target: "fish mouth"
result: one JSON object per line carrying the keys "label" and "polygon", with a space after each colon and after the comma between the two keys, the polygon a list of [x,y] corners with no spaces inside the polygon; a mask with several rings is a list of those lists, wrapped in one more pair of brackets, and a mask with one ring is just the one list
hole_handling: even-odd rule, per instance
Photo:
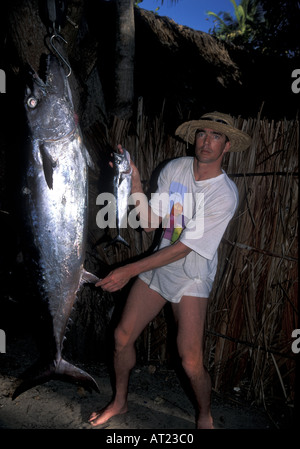
{"label": "fish mouth", "polygon": [[115,152],[113,153],[114,157],[114,161],[117,167],[118,165],[120,170],[123,174],[131,174],[132,170],[130,163],[130,158],[129,154],[125,149],[123,154],[122,154]]}
{"label": "fish mouth", "polygon": [[40,68],[38,73],[31,69],[27,74],[30,78],[30,82],[26,86],[24,102],[29,126],[33,137],[40,140],[50,139],[52,141],[69,134],[72,130],[76,128],[73,103],[71,90],[63,67],[58,59],[55,55],[49,54],[41,56],[40,63]]}
{"label": "fish mouth", "polygon": [[[51,54],[47,55],[43,54],[40,59],[40,63],[39,68],[37,73],[33,68],[29,66],[26,79],[27,90],[28,94],[31,91],[33,99],[36,95],[37,98],[44,96],[48,94],[53,93],[64,95],[68,94],[66,87],[66,76],[64,70],[57,57]],[[35,106],[34,102],[33,100],[31,107]],[[27,105],[30,107],[30,104]]]}
{"label": "fish mouth", "polygon": [[50,55],[45,55],[45,54],[41,56],[40,61],[39,67],[37,72],[29,65],[27,65],[26,82],[27,89],[33,92],[35,86],[45,92],[48,82],[49,71],[50,65]]}
{"label": "fish mouth", "polygon": [[43,86],[46,86],[49,72],[50,60],[49,55],[42,55],[40,59],[40,64],[39,68],[38,75],[36,78],[34,75],[34,79]]}

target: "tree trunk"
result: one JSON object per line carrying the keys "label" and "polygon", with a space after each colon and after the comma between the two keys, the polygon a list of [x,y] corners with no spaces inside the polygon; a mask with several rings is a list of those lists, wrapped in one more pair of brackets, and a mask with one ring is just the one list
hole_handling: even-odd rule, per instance
{"label": "tree trunk", "polygon": [[134,11],[134,0],[116,0],[117,13],[116,46],[115,86],[115,98],[113,110],[113,113],[119,117],[124,119],[128,119],[132,116],[134,93],[134,68],[135,46],[135,34]]}
{"label": "tree trunk", "polygon": [[48,30],[40,18],[38,4],[37,0],[19,0],[10,3],[8,7],[7,27],[8,29],[8,38],[16,52],[17,59],[16,61],[17,69],[19,69],[26,64],[28,64],[36,71],[38,71],[40,62],[40,56],[44,53],[48,52],[45,42],[45,37],[48,33]]}

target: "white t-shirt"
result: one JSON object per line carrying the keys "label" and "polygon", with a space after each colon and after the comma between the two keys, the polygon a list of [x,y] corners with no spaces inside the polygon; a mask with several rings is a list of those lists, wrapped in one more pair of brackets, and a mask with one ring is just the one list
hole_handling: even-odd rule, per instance
{"label": "white t-shirt", "polygon": [[186,257],[162,267],[142,273],[138,276],[143,280],[154,290],[161,294],[166,300],[177,303],[183,295],[202,297],[209,297],[216,272],[218,260],[217,250],[226,228],[238,205],[238,193],[235,183],[229,179],[225,172],[216,177],[202,181],[196,181],[193,172],[193,157],[183,157],[171,161],[163,168],[159,176],[157,192],[151,196],[150,204],[153,211],[156,215],[163,217],[164,234],[158,248],[162,248],[174,243],[178,239],[192,250]]}

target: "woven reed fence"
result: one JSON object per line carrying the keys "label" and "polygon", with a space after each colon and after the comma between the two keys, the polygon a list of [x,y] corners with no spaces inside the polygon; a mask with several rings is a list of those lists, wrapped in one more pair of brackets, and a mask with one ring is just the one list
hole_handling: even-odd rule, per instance
{"label": "woven reed fence", "polygon": [[229,154],[225,166],[226,171],[237,184],[240,196],[240,203],[238,211],[226,232],[220,247],[219,268],[213,290],[207,324],[207,332],[209,344],[207,350],[207,362],[213,374],[214,387],[218,390],[231,386],[239,386],[247,380],[248,397],[266,405],[267,397],[282,396],[288,401],[292,401],[294,396],[295,370],[295,356],[291,350],[291,332],[298,327],[297,289],[298,285],[297,244],[298,209],[298,166],[299,126],[298,121],[269,122],[258,117],[256,120],[250,119],[246,121],[238,120],[238,125],[252,136],[253,140],[250,150],[244,153]]}
{"label": "woven reed fence", "polygon": [[[224,169],[237,185],[240,197],[239,207],[226,232],[219,248],[219,265],[212,293],[208,312],[206,330],[206,364],[212,376],[213,388],[217,391],[224,391],[234,387],[239,387],[246,391],[248,398],[266,406],[270,397],[279,397],[292,404],[294,396],[295,370],[295,356],[291,350],[291,333],[298,325],[297,295],[298,277],[297,255],[298,169],[299,125],[297,120],[274,122],[263,119],[260,112],[257,118],[235,119],[237,126],[252,135],[251,149],[242,153],[228,153],[224,161]],[[144,115],[141,101],[135,124],[116,119],[106,136],[113,148],[119,142],[129,151],[139,170],[146,192],[154,170],[165,160],[187,154],[185,145],[164,132],[163,112],[156,119],[150,120]],[[147,362],[164,363],[168,360],[167,327],[164,310],[150,325],[141,337],[138,346]],[[110,254],[104,253],[100,247],[99,252],[111,263],[123,261],[145,252],[152,245],[153,234],[139,233],[129,228],[125,230],[125,237],[130,239],[131,248],[119,247],[112,248]],[[96,129],[90,131],[95,135]]]}

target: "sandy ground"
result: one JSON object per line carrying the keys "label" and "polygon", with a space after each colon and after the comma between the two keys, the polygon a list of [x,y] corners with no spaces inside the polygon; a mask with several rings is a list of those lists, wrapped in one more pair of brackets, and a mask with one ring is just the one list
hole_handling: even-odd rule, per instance
{"label": "sandy ground", "polygon": [[[100,393],[86,391],[80,386],[59,381],[52,381],[25,392],[13,401],[11,397],[14,390],[19,381],[18,377],[23,370],[31,364],[30,347],[30,342],[23,337],[8,343],[6,354],[0,354],[0,429],[87,429],[96,430],[87,421],[92,411],[101,409],[110,401],[112,392],[110,380],[107,368],[104,363],[93,366],[80,366],[93,376],[99,385]],[[138,366],[133,370],[130,384],[129,401],[129,412],[123,415],[115,417],[96,429],[191,429],[195,429],[194,422],[194,410],[181,385],[175,372],[161,367],[150,366]],[[273,429],[274,425],[264,410],[248,404],[241,400],[236,392],[226,398],[213,392],[212,401],[212,411],[216,428],[221,429]],[[76,361],[77,366],[81,365]]]}

